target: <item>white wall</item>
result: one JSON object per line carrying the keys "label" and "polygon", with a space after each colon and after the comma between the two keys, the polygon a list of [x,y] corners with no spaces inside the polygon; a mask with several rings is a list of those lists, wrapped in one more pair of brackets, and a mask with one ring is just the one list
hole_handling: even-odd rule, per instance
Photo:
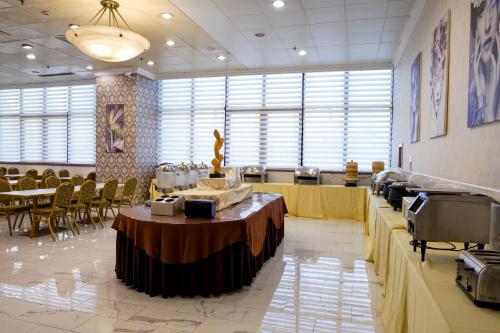
{"label": "white wall", "polygon": [[[475,128],[467,128],[469,40],[470,26],[470,0],[427,0],[417,22],[406,43],[395,62],[393,137],[393,165],[397,165],[397,150],[400,143],[404,144],[404,160],[403,169],[419,174],[441,178],[459,183],[462,187],[471,187],[482,193],[486,193],[500,200],[500,121]],[[430,106],[430,51],[432,40],[432,33],[440,18],[445,15],[448,9],[451,9],[450,59],[449,80],[448,135],[430,140],[429,126]],[[421,111],[420,142],[410,144],[410,67],[420,50],[422,52],[421,97]],[[411,169],[409,162],[410,156],[413,160]]]}

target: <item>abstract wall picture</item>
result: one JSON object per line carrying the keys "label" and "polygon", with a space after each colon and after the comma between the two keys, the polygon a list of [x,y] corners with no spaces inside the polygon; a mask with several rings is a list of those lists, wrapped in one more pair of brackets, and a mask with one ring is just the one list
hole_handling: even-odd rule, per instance
{"label": "abstract wall picture", "polygon": [[437,137],[446,135],[447,129],[448,97],[448,78],[449,56],[450,13],[450,10],[446,15],[441,18],[433,33],[433,38],[431,51],[430,68],[430,91],[431,95],[430,116],[430,133],[431,137]]}
{"label": "abstract wall picture", "polygon": [[106,107],[106,151],[110,153],[124,153],[124,104],[107,104]]}
{"label": "abstract wall picture", "polygon": [[421,54],[420,52],[412,64],[410,70],[411,91],[410,100],[410,123],[411,143],[419,142],[420,136],[420,81],[421,73],[420,75],[421,65]]}
{"label": "abstract wall picture", "polygon": [[468,118],[467,123],[468,127],[472,127],[500,120],[500,65],[499,61],[500,35],[500,0],[474,0],[471,5],[469,71],[468,114]]}

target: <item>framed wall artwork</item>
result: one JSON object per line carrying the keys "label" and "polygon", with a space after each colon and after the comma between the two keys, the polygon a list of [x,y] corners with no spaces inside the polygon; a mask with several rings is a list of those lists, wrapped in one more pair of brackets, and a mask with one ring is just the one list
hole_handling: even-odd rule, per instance
{"label": "framed wall artwork", "polygon": [[469,70],[468,113],[467,123],[468,127],[473,127],[500,120],[500,66],[499,62],[500,34],[500,0],[474,0],[471,4],[470,33],[469,66]]}
{"label": "framed wall artwork", "polygon": [[441,18],[433,32],[433,36],[430,59],[430,108],[430,134],[432,138],[446,135],[447,131],[448,95],[449,42],[450,38],[450,11],[448,10],[447,14]]}
{"label": "framed wall artwork", "polygon": [[106,104],[106,130],[105,134],[106,146],[106,151],[109,153],[124,153],[124,104]]}
{"label": "framed wall artwork", "polygon": [[410,82],[411,86],[410,97],[410,142],[413,143],[418,142],[420,138],[420,97],[421,63],[421,55],[420,51],[416,58],[412,64],[410,70]]}

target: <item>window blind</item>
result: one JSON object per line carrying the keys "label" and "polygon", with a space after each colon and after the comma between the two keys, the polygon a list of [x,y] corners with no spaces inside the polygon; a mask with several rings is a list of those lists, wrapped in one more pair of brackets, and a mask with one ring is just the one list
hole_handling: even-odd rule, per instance
{"label": "window blind", "polygon": [[28,89],[4,90],[0,91],[0,124],[2,144],[0,150],[0,160],[5,161],[76,163],[95,164],[95,85],[83,85],[81,86],[69,86]]}

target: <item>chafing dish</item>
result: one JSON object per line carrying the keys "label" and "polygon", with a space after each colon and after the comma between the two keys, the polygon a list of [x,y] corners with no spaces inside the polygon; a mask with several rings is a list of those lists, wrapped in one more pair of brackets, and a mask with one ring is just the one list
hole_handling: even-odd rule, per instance
{"label": "chafing dish", "polygon": [[[407,187],[415,188],[419,187],[417,185],[407,182],[403,182],[394,182],[389,186],[387,202],[392,206],[395,211],[402,208],[403,197],[413,197],[417,195],[416,193],[411,193],[407,191]],[[385,194],[385,188],[384,191]]]}
{"label": "chafing dish", "polygon": [[163,193],[169,193],[173,191],[175,187],[175,167],[171,164],[167,163],[159,166],[156,171],[156,178],[157,180],[156,191]]}
{"label": "chafing dish", "polygon": [[246,166],[241,169],[241,177],[244,182],[254,183],[261,182],[261,183],[265,182],[266,174],[267,176],[266,171],[264,166]]}
{"label": "chafing dish", "polygon": [[196,166],[198,167],[199,178],[207,178],[208,176],[209,170],[209,166],[202,162]]}
{"label": "chafing dish", "polygon": [[188,169],[188,186],[191,188],[195,188],[198,180],[199,178],[199,174],[198,165],[193,163],[191,163],[187,165]]}
{"label": "chafing dish", "polygon": [[189,187],[189,172],[190,170],[187,164],[182,163],[175,166],[175,187],[179,189],[188,189]]}
{"label": "chafing dish", "polygon": [[458,259],[456,259],[457,265],[457,274],[455,280],[457,284],[474,303],[479,306],[500,308],[500,252],[493,251],[469,250],[461,253]]}
{"label": "chafing dish", "polygon": [[320,184],[320,172],[319,168],[309,167],[300,167],[295,169],[294,178],[294,183],[297,184]]}
{"label": "chafing dish", "polygon": [[490,238],[491,200],[488,196],[466,193],[463,191],[453,191],[445,192],[441,189],[437,194],[433,194],[424,192],[420,192],[408,209],[408,229],[413,235],[413,246],[415,253],[418,243],[420,243],[421,251],[421,258],[424,262],[427,242],[464,242],[466,250],[470,243],[477,243],[480,249],[484,248],[484,244],[488,243]]}
{"label": "chafing dish", "polygon": [[491,225],[490,246],[495,249],[500,251],[500,204],[496,202],[493,202],[491,208]]}
{"label": "chafing dish", "polygon": [[385,170],[378,173],[372,177],[372,192],[379,196],[380,192],[383,188],[384,182],[389,179],[398,180],[403,180],[401,173],[393,171],[387,170]]}

